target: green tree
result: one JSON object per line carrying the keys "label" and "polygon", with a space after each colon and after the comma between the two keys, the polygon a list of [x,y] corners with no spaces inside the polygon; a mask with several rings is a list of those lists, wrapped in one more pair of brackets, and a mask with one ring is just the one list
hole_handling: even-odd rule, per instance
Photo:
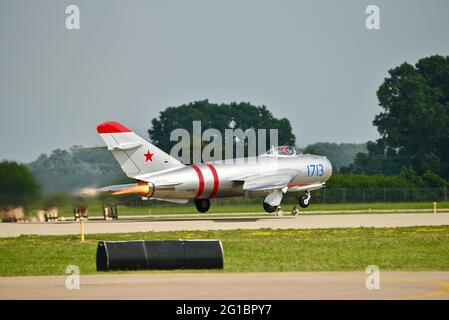
{"label": "green tree", "polygon": [[159,117],[151,120],[152,128],[148,130],[151,141],[168,153],[177,142],[175,141],[170,141],[170,134],[174,129],[181,128],[187,130],[192,138],[192,125],[193,121],[201,121],[202,131],[212,128],[218,129],[224,138],[225,129],[234,128],[239,128],[243,130],[250,129],[267,129],[267,147],[269,142],[269,129],[278,129],[279,144],[288,145],[295,145],[295,140],[289,120],[285,118],[278,119],[273,116],[266,106],[255,106],[245,102],[225,104],[217,104],[211,103],[207,100],[203,100],[175,107],[169,107],[160,113]]}
{"label": "green tree", "polygon": [[371,175],[376,174],[394,175],[398,173],[401,167],[398,159],[398,155],[392,150],[385,148],[384,143],[381,141],[376,142],[370,141],[366,143],[367,153],[362,152],[357,154],[353,163],[346,167],[343,167],[339,170],[343,173],[350,173]]}
{"label": "green tree", "polygon": [[105,149],[89,150],[75,150],[71,152],[66,150],[56,149],[49,155],[43,154],[28,165],[42,185],[46,193],[63,192],[67,192],[86,187],[97,187],[109,184],[115,183],[126,178],[124,174],[111,152]]}
{"label": "green tree", "polygon": [[415,187],[415,185],[404,178],[399,176],[386,176],[381,174],[371,175],[347,174],[343,174],[335,173],[329,181],[328,186],[329,189],[350,188],[354,189],[373,188],[406,188]]}
{"label": "green tree", "polygon": [[349,143],[323,143],[321,142],[319,143],[312,144],[303,149],[304,153],[307,153],[325,156],[330,160],[333,166],[334,170],[339,170],[341,167],[350,165],[354,160],[358,153],[367,153],[367,147],[365,143],[361,144]]}
{"label": "green tree", "polygon": [[23,206],[25,207],[31,204],[35,201],[38,200],[41,194],[41,190],[39,185],[35,178],[27,166],[13,161],[2,161],[0,164],[0,207],[4,208],[6,207]]}
{"label": "green tree", "polygon": [[449,154],[448,150],[449,140],[448,130],[449,126],[449,57],[437,56],[420,59],[415,66],[405,63],[389,71],[389,76],[380,87],[377,93],[379,104],[384,110],[376,116],[373,123],[377,127],[381,137],[373,144],[368,146],[369,152],[365,155],[359,154],[356,159],[354,165],[351,169],[355,172],[366,173],[374,173],[397,174],[402,167],[411,166],[420,176],[427,172],[433,172],[444,178],[449,179]]}

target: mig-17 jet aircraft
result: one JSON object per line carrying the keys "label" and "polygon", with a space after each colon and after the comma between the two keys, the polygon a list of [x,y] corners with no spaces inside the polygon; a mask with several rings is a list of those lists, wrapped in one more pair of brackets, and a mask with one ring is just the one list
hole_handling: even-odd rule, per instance
{"label": "mig-17 jet aircraft", "polygon": [[289,146],[281,146],[273,147],[267,152],[252,159],[248,158],[227,161],[216,161],[186,165],[168,154],[119,123],[112,121],[98,125],[97,130],[107,147],[112,153],[128,177],[135,179],[137,183],[109,186],[99,189],[100,192],[108,192],[114,195],[127,195],[136,194],[145,198],[161,200],[179,203],[185,203],[189,200],[194,200],[198,212],[207,212],[210,207],[210,198],[253,196],[264,196],[263,205],[266,212],[272,213],[276,211],[285,193],[298,193],[298,204],[304,208],[308,207],[311,197],[311,191],[323,188],[332,174],[332,165],[326,157],[307,154],[303,154],[297,148]]}

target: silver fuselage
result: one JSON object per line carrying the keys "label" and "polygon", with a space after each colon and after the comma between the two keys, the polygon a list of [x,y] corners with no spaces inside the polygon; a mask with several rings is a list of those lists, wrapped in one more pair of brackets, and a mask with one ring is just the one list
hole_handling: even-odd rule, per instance
{"label": "silver fuselage", "polygon": [[244,177],[253,176],[260,174],[273,174],[284,169],[294,169],[299,171],[289,183],[286,192],[308,191],[308,186],[315,186],[320,183],[326,182],[332,175],[332,165],[326,157],[304,154],[288,157],[276,157],[264,155],[250,158],[236,159],[229,161],[218,161],[188,166],[183,166],[149,174],[139,177],[139,179],[148,182],[153,188],[148,197],[166,199],[204,199],[216,197],[234,197],[266,194],[268,191],[264,190],[247,192],[243,189]]}

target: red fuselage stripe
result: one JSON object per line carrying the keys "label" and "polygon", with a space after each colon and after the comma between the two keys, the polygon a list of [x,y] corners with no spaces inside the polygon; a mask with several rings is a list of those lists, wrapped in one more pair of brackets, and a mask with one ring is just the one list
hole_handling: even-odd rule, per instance
{"label": "red fuselage stripe", "polygon": [[204,189],[204,177],[200,169],[197,165],[192,165],[192,167],[196,172],[198,176],[199,184],[197,192],[195,196],[195,198],[200,198],[203,193]]}
{"label": "red fuselage stripe", "polygon": [[210,195],[210,198],[213,198],[216,194],[218,192],[219,184],[219,180],[217,172],[215,168],[212,164],[208,163],[205,164],[208,166],[212,173],[213,177],[213,189]]}

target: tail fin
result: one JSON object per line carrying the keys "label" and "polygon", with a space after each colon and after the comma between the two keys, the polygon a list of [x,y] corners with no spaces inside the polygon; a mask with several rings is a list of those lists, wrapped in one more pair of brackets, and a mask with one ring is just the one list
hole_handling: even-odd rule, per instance
{"label": "tail fin", "polygon": [[111,151],[125,173],[128,177],[133,178],[138,176],[176,167],[183,166],[181,162],[172,157],[119,123],[114,121],[103,123],[97,126],[97,130],[107,147]]}

